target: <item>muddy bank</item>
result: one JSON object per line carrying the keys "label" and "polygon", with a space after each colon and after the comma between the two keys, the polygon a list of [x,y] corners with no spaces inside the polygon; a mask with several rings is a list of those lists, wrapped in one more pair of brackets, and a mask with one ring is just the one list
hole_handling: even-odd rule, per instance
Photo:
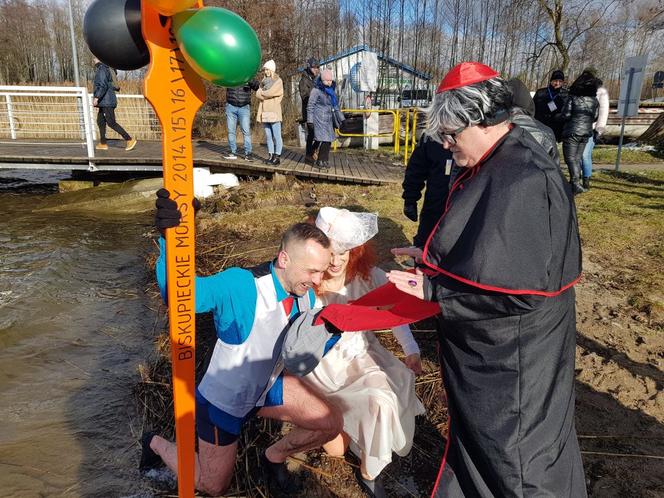
{"label": "muddy bank", "polygon": [[[664,199],[664,175],[651,171],[648,176],[601,173],[593,177],[593,190],[578,199],[586,275],[577,288],[578,327],[577,368],[577,422],[590,496],[652,497],[664,495],[663,460],[650,457],[664,455],[664,410],[662,395],[663,340],[661,307],[663,246],[661,211]],[[401,215],[400,187],[367,187],[303,183],[288,179],[285,183],[255,182],[205,202],[198,220],[197,266],[199,274],[211,274],[233,265],[251,265],[270,259],[275,253],[281,232],[291,223],[302,220],[325,204],[380,213],[378,238],[380,265],[387,269],[398,266],[389,253],[389,248],[408,244],[417,227]],[[433,485],[444,446],[447,423],[446,407],[442,400],[432,323],[417,323],[414,334],[421,347],[425,374],[418,378],[416,390],[428,410],[426,415],[418,418],[414,449],[406,458],[396,458],[383,472],[390,496],[428,496]],[[301,497],[362,497],[352,472],[358,460],[348,453],[345,459],[331,458],[314,450],[292,462],[306,484]],[[154,426],[172,435],[172,415],[167,340],[160,337],[157,360],[143,369],[144,381],[137,390],[146,426]],[[288,429],[275,422],[255,419],[244,432],[230,496],[266,496],[257,465],[259,451]],[[197,329],[199,376],[203,370],[209,345],[214,342],[214,331],[209,317],[202,316]],[[379,339],[400,358],[401,350],[391,336],[383,333]]]}

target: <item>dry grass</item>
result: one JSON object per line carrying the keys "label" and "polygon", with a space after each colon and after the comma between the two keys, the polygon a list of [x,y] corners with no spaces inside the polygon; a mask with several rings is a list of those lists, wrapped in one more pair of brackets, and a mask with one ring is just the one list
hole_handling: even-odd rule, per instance
{"label": "dry grass", "polygon": [[664,207],[664,171],[650,171],[641,173],[603,172],[592,176],[590,193],[576,197],[580,229],[584,249],[591,254],[591,261],[607,269],[609,284],[628,293],[629,303],[637,311],[644,314],[649,325],[661,329],[664,325],[664,217],[661,212]]}

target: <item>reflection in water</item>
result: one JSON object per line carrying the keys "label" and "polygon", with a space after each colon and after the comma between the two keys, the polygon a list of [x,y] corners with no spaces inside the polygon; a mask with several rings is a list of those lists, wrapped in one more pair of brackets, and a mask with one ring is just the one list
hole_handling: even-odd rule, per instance
{"label": "reflection in water", "polygon": [[148,217],[95,218],[57,213],[30,213],[31,209],[45,196],[53,192],[58,175],[41,172],[0,171],[0,340],[0,447],[0,494],[4,496],[132,496],[143,491],[136,469],[138,454],[135,431],[140,431],[135,415],[131,389],[137,378],[136,365],[150,352],[155,316],[142,290],[151,277],[144,272],[143,253],[150,248],[146,235],[150,230]]}

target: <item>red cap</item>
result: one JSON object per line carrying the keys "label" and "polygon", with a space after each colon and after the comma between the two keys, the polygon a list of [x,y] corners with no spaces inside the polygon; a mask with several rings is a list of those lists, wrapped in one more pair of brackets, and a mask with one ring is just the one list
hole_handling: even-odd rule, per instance
{"label": "red cap", "polygon": [[446,74],[436,91],[438,93],[457,88],[488,80],[500,75],[495,70],[488,66],[477,62],[464,62],[457,65]]}

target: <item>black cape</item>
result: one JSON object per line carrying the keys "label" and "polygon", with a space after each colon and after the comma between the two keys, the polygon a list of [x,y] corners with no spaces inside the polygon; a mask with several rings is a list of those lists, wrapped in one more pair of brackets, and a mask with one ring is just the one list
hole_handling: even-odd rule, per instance
{"label": "black cape", "polygon": [[442,309],[440,347],[443,378],[449,402],[450,428],[445,455],[432,496],[451,498],[466,497],[513,497],[542,496],[578,498],[586,496],[585,481],[574,424],[574,360],[576,324],[573,286],[580,274],[580,245],[573,197],[558,167],[530,135],[516,125],[479,164],[460,173],[450,191],[445,212],[425,246],[425,262],[438,272],[427,281],[429,297],[438,301]]}

